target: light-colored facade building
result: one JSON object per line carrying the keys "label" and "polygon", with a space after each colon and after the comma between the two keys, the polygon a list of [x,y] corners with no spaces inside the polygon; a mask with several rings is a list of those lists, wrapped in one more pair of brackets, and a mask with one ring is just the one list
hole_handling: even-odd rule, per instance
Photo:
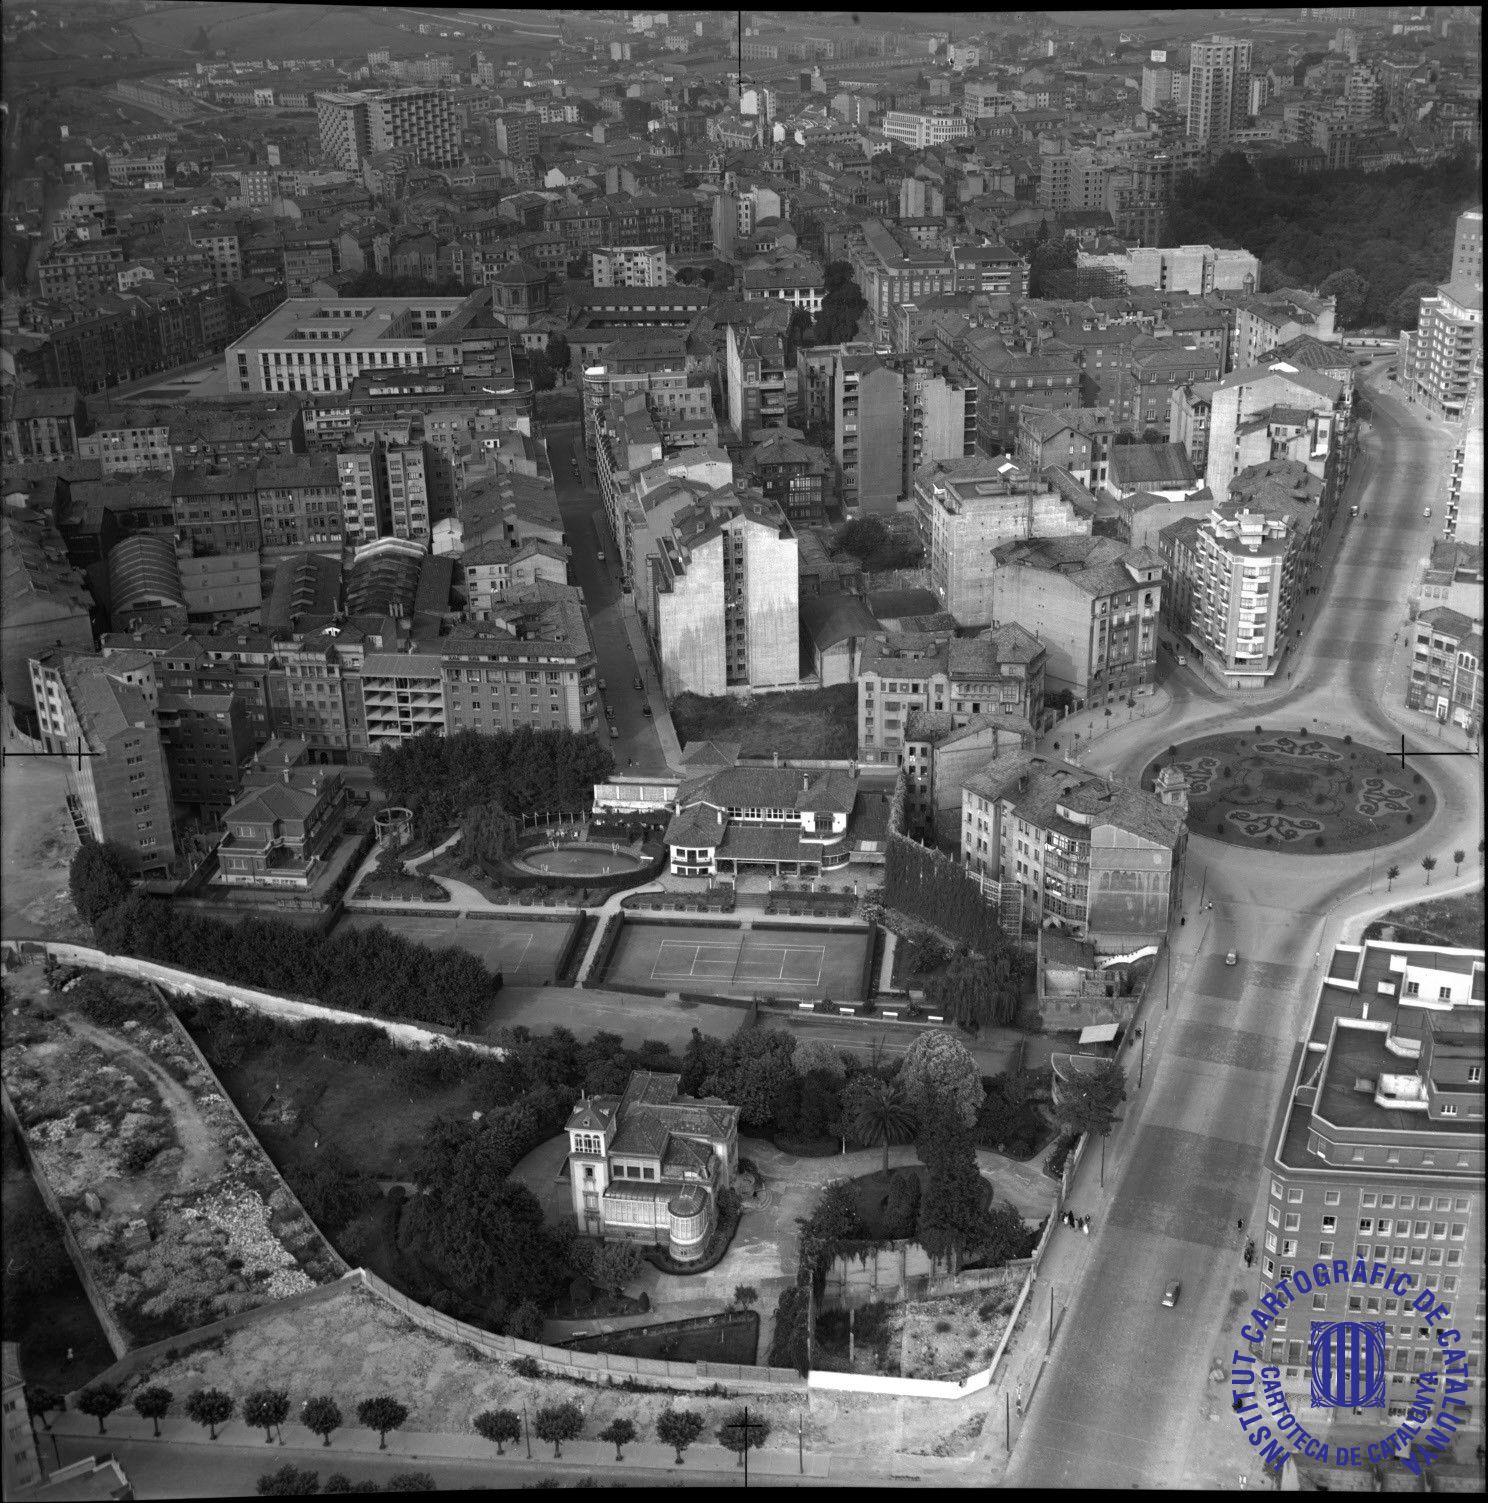
{"label": "light-colored facade building", "polygon": [[1206,41],[1191,42],[1187,108],[1187,134],[1217,151],[1221,151],[1233,134],[1244,127],[1247,117],[1253,44],[1249,41],[1215,35]]}
{"label": "light-colored facade building", "polygon": [[946,108],[932,111],[890,110],[885,113],[881,128],[883,134],[892,140],[901,142],[913,150],[923,150],[971,134],[971,128],[964,115]]}
{"label": "light-colored facade building", "polygon": [[753,490],[731,485],[679,510],[649,561],[649,625],[660,659],[663,690],[669,699],[682,692],[709,695],[793,686],[799,681],[798,544],[794,533],[780,508]]}
{"label": "light-colored facade building", "polygon": [[261,748],[243,779],[243,792],[222,818],[227,834],[217,847],[218,871],[212,880],[223,885],[306,890],[314,885],[325,869],[325,860],[341,833],[348,794],[339,769],[306,765],[307,748],[304,742],[275,740]]}
{"label": "light-colored facade building", "polygon": [[315,98],[322,152],[334,165],[350,172],[360,171],[369,158],[387,151],[407,151],[421,165],[432,167],[458,167],[462,161],[461,132],[453,100],[449,93],[429,87],[320,93]]}
{"label": "light-colored facade building", "polygon": [[600,247],[591,252],[591,273],[593,285],[597,287],[665,287],[668,282],[667,252],[662,244]]}
{"label": "light-colored facade building", "polygon": [[903,376],[873,353],[868,355],[839,355],[834,365],[832,407],[834,455],[837,463],[844,507],[869,514],[894,512],[901,497],[903,436],[905,416]]}
{"label": "light-colored facade building", "polygon": [[788,426],[784,345],[779,335],[754,333],[744,326],[731,323],[727,326],[725,385],[730,428],[743,445],[753,445],[767,432]]}
{"label": "light-colored facade building", "polygon": [[1435,607],[1422,611],[1411,626],[1413,649],[1411,676],[1407,691],[1408,708],[1430,712],[1440,723],[1449,723],[1476,735],[1481,729],[1483,717],[1483,651],[1482,588],[1478,587],[1478,616],[1475,620],[1447,607]]}
{"label": "light-colored facade building", "polygon": [[1421,299],[1417,330],[1410,342],[1409,368],[1401,373],[1412,398],[1432,412],[1451,422],[1462,419],[1474,402],[1481,403],[1483,376],[1483,285],[1452,283],[1440,286],[1434,296]]}
{"label": "light-colored facade building", "polygon": [[1109,953],[1162,938],[1172,924],[1181,898],[1187,839],[1187,792],[1181,777],[1169,778],[1151,793],[1124,781],[1103,778],[1058,758],[1025,752],[998,757],[963,784],[960,854],[965,866],[996,881],[1016,880],[1024,891],[1024,917],[1080,938],[1089,938]]}
{"label": "light-colored facade building", "polygon": [[1226,500],[1233,477],[1244,468],[1276,458],[1295,458],[1305,464],[1311,473],[1322,476],[1334,445],[1344,445],[1349,439],[1347,396],[1340,382],[1280,360],[1267,364],[1240,367],[1214,385],[1211,395],[1205,481],[1216,501]]}
{"label": "light-colored facade building", "polygon": [[1212,291],[1253,291],[1259,284],[1259,260],[1244,250],[1217,249],[1207,245],[1187,245],[1167,248],[1135,247],[1121,253],[1076,252],[1079,269],[1107,269],[1125,278],[1126,287],[1201,294]]}
{"label": "light-colored facade building", "polygon": [[991,586],[997,566],[994,550],[1002,543],[1033,537],[1090,536],[1093,514],[1083,514],[1059,489],[1024,471],[1006,457],[994,459],[979,454],[944,466],[926,467],[914,477],[915,510],[932,586],[945,608],[964,626],[989,626],[997,619]]}
{"label": "light-colored facade building", "polygon": [[679,1075],[634,1071],[622,1096],[582,1096],[565,1126],[569,1139],[568,1167],[575,1221],[580,1232],[604,1240],[621,1240],[659,1247],[680,1263],[702,1258],[717,1220],[718,1192],[731,1187],[738,1171],[738,1108],[715,1098],[678,1098]]}

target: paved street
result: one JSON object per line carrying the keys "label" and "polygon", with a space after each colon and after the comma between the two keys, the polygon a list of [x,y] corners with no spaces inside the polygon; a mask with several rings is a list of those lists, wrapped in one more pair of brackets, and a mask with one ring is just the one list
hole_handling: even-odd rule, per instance
{"label": "paved street", "polygon": [[[1008,1462],[1000,1422],[983,1438],[984,1461],[1010,1483],[1029,1487],[1230,1486],[1255,1470],[1214,1373],[1233,1346],[1236,1315],[1255,1286],[1244,1278],[1241,1229],[1257,1226],[1261,1160],[1273,1113],[1316,994],[1318,962],[1346,931],[1355,937],[1368,911],[1422,895],[1420,856],[1474,848],[1482,833],[1481,762],[1466,756],[1418,760],[1441,799],[1432,825],[1379,853],[1371,896],[1371,862],[1359,856],[1291,857],[1239,851],[1191,834],[1185,925],[1177,931],[1170,1010],[1156,986],[1145,1009],[1143,1090],[1132,1077],[1127,1116],[1108,1147],[1103,1188],[1099,1152],[1086,1156],[1070,1203],[1094,1219],[1090,1237],[1061,1229],[1040,1277],[1035,1319],[1006,1375],[1006,1391],[1023,1390],[1027,1410]],[[1378,702],[1387,686],[1400,705],[1401,671],[1391,666],[1392,635],[1405,620],[1404,594],[1433,534],[1421,511],[1438,473],[1434,456],[1450,437],[1395,398],[1375,396],[1364,457],[1348,494],[1369,517],[1339,521],[1329,547],[1338,549],[1295,659],[1293,683],[1279,693],[1222,695],[1185,669],[1172,676],[1168,713],[1098,735],[1085,763],[1132,777],[1168,743],[1259,721],[1305,724],[1379,746],[1397,746],[1412,713]],[[1422,751],[1462,747],[1460,731],[1438,741],[1429,723],[1407,742]],[[1050,1291],[1058,1326],[1048,1367],[1040,1369]],[[1482,881],[1471,866],[1457,882],[1438,875],[1431,891],[1468,890]],[[1163,1287],[1175,1279],[1184,1285],[1177,1309],[1161,1308]],[[1405,873],[1386,898],[1382,870],[1392,861]],[[1234,969],[1222,961],[1231,946],[1242,956]]]}
{"label": "paved street", "polygon": [[[603,502],[583,449],[580,425],[576,422],[549,425],[546,431],[558,500],[572,557],[573,579],[583,590],[590,617],[600,676],[607,682],[603,700],[615,712],[614,723],[621,735],[609,743],[621,772],[632,758],[637,771],[664,777],[668,770],[654,719],[642,713],[647,696],[633,688],[634,677],[646,667],[637,661],[623,623],[616,549],[603,518]],[[574,478],[572,458],[578,457],[582,479]],[[607,556],[602,563],[597,555],[601,547]]]}

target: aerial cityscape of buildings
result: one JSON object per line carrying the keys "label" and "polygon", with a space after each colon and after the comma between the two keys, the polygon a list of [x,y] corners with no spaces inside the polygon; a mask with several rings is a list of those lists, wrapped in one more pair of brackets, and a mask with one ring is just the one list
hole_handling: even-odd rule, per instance
{"label": "aerial cityscape of buildings", "polygon": [[[185,1427],[291,1428],[279,1474],[213,1451],[222,1494],[333,1491],[313,1470],[332,1431],[387,1491],[463,1485],[471,1433],[534,1486],[572,1467],[693,1468],[865,1485],[964,1478],[1002,1486],[1306,1486],[1481,1486],[1483,1406],[1483,250],[1480,7],[977,14],[189,6],[174,0],[45,0],[4,9],[4,297],[0,317],[0,667],[5,729],[6,1211],[5,1498],[182,1495]],[[1377,211],[1356,265],[1411,264],[1385,300],[1309,213],[1340,185],[1363,204],[1420,205],[1410,240]],[[279,1310],[335,1356],[209,1403]],[[444,1412],[376,1354],[417,1340],[461,1396]],[[1324,1458],[1308,1453],[1282,1418],[1327,1389]],[[1158,1460],[1145,1424],[1182,1409],[1182,1443]],[[1240,236],[1219,232],[1225,198],[1269,206]],[[361,952],[387,996],[349,1003]],[[178,1244],[202,1266],[149,1281]]]}

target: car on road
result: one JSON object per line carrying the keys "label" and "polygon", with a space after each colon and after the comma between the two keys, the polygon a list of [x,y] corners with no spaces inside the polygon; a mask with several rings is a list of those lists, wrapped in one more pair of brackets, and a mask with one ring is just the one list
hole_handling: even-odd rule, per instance
{"label": "car on road", "polygon": [[598,548],[596,554],[598,561],[603,562],[605,561],[605,552],[602,548]]}
{"label": "car on road", "polygon": [[615,715],[614,707],[607,704],[605,707],[605,714],[608,719],[613,720]]}
{"label": "car on road", "polygon": [[1350,508],[1350,517],[1357,517],[1359,514],[1359,505],[1352,505]]}
{"label": "car on road", "polygon": [[1174,1308],[1178,1302],[1181,1290],[1181,1285],[1180,1281],[1173,1281],[1166,1289],[1162,1299],[1163,1308]]}
{"label": "car on road", "polygon": [[1432,516],[1432,508],[1428,506],[1423,509],[1423,516],[1428,519]]}
{"label": "car on road", "polygon": [[1232,966],[1236,965],[1238,960],[1236,949],[1230,949],[1227,954],[1225,962],[1227,966]]}
{"label": "car on road", "polygon": [[633,688],[641,692],[644,688],[643,680],[639,675],[633,676]]}
{"label": "car on road", "polygon": [[609,726],[609,734],[611,739],[618,739],[620,734],[616,725],[612,721]]}
{"label": "car on road", "polygon": [[642,708],[642,713],[646,716],[651,716],[653,713],[649,703],[643,703]]}
{"label": "car on road", "polygon": [[606,692],[607,688],[606,680],[602,677],[597,678],[597,686],[601,693]]}
{"label": "car on road", "polygon": [[1186,655],[1180,653],[1176,655],[1176,663],[1180,666],[1187,666],[1187,660]]}

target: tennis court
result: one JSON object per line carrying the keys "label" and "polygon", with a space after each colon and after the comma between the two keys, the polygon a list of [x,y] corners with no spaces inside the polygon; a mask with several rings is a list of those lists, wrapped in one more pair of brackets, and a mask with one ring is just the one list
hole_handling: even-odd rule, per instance
{"label": "tennis court", "polygon": [[810,999],[827,996],[851,1001],[860,997],[869,938],[867,931],[836,933],[820,928],[740,930],[710,925],[661,925],[627,918],[609,965],[606,980],[667,987],[679,991],[721,995],[788,994]]}
{"label": "tennis court", "polygon": [[535,922],[524,919],[462,917],[458,914],[387,914],[347,913],[340,919],[335,932],[367,930],[379,924],[408,941],[434,947],[459,947],[477,956],[490,971],[501,973],[509,984],[539,984],[556,978],[557,961],[574,926],[582,920],[576,914],[570,922]]}

